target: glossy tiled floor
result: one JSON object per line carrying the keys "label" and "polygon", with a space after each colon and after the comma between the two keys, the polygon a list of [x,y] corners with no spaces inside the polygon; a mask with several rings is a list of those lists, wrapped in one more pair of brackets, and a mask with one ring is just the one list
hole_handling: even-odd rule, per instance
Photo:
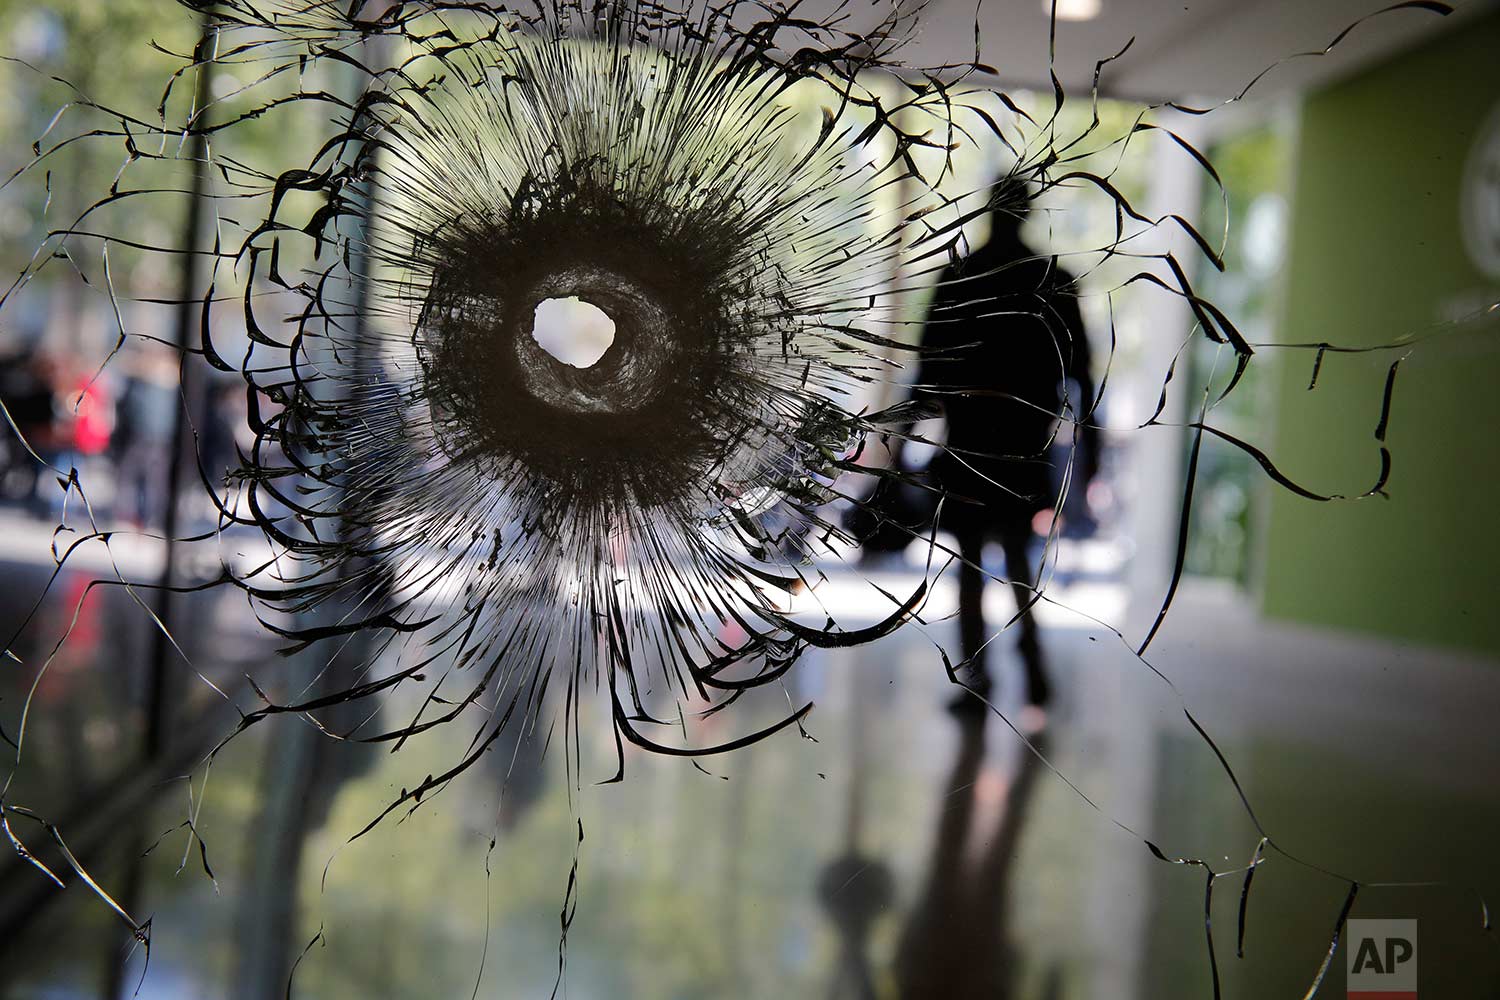
{"label": "glossy tiled floor", "polygon": [[[95,997],[136,987],[147,998],[282,996],[281,967],[309,947],[296,972],[294,995],[320,998],[547,997],[559,974],[560,915],[568,901],[565,995],[590,998],[853,997],[1176,998],[1213,996],[1204,918],[1205,869],[1155,859],[1144,841],[1226,872],[1244,868],[1261,836],[1214,752],[1183,713],[1185,705],[1223,752],[1264,830],[1302,865],[1273,850],[1254,878],[1241,959],[1234,956],[1242,873],[1217,879],[1212,900],[1215,954],[1228,997],[1301,997],[1317,973],[1349,886],[1323,870],[1379,883],[1442,880],[1494,891],[1500,882],[1493,846],[1500,818],[1492,777],[1500,772],[1500,664],[1259,622],[1223,595],[1199,588],[1185,594],[1144,664],[1111,632],[1058,607],[1043,615],[1059,701],[1031,751],[1001,717],[962,726],[944,708],[950,690],[931,641],[954,642],[951,622],[901,632],[870,647],[807,656],[790,695],[816,701],[806,740],[790,729],[761,745],[701,764],[628,751],[624,783],[598,785],[614,771],[614,740],[598,712],[582,720],[582,779],[572,789],[544,729],[510,741],[442,793],[349,842],[395,795],[461,756],[474,729],[450,725],[393,753],[332,743],[295,719],[270,720],[231,743],[213,764],[198,821],[217,888],[179,825],[190,809],[186,782],[168,781],[106,836],[95,871],[139,912],[154,916],[149,969],[110,915],[78,884],[27,909],[0,948],[0,991],[7,997]],[[1480,932],[1477,897],[1456,888],[1365,888],[1352,915],[1420,918],[1425,997],[1491,995],[1500,963]],[[126,667],[118,642],[94,642],[48,710],[76,702],[78,717],[36,744],[52,753],[108,753],[112,714],[88,697]],[[1058,602],[1118,622],[1129,619],[1123,589],[1095,573],[1049,591]],[[30,794],[61,801],[87,784],[88,763],[42,759],[30,773]],[[1002,677],[1001,709],[1014,721],[1014,656],[1002,636],[992,662]],[[234,632],[236,609],[207,602],[194,614],[201,627]],[[775,720],[770,701],[725,720],[726,734]],[[860,612],[852,580],[834,579],[826,596]],[[1342,996],[1343,951],[1337,953],[1323,995]],[[11,730],[16,686],[7,679],[0,707]],[[12,861],[0,868],[7,887],[32,876]]]}

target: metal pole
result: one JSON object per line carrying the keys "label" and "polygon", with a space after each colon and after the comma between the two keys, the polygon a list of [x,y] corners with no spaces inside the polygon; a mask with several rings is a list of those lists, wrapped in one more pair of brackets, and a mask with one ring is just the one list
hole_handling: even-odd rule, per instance
{"label": "metal pole", "polygon": [[179,493],[195,458],[189,417],[201,416],[203,389],[200,370],[188,353],[197,316],[197,242],[202,223],[208,176],[207,149],[202,116],[211,96],[215,27],[212,12],[205,10],[202,20],[202,32],[194,55],[198,68],[192,116],[187,123],[186,157],[192,166],[188,211],[182,235],[174,345],[183,352],[180,370],[181,405],[176,412],[168,470],[168,485],[163,530],[165,537],[162,566],[154,609],[161,627],[153,630],[152,652],[148,661],[148,683],[143,751],[148,759],[160,754],[167,740],[166,724],[168,692],[165,678],[173,648],[168,636],[173,626],[176,601],[171,589],[176,583],[175,566],[179,528]]}

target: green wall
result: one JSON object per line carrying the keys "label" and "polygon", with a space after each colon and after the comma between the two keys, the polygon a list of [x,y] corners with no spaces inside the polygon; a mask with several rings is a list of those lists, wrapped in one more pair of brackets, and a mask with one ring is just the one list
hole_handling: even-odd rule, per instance
{"label": "green wall", "polygon": [[[1317,504],[1272,487],[1261,568],[1263,610],[1268,616],[1500,653],[1500,611],[1493,607],[1500,546],[1500,315],[1458,323],[1451,319],[1479,302],[1500,300],[1500,279],[1487,278],[1469,261],[1460,236],[1459,190],[1466,152],[1500,97],[1500,14],[1489,14],[1357,76],[1305,98],[1296,163],[1283,321],[1277,341],[1375,345],[1418,331],[1429,335],[1404,364],[1396,383],[1388,436],[1394,463],[1386,498]],[[1312,352],[1277,351],[1272,453],[1285,473],[1317,492],[1357,494],[1372,486],[1380,467],[1376,428],[1386,370],[1399,354],[1327,355],[1315,391],[1308,391]]]}

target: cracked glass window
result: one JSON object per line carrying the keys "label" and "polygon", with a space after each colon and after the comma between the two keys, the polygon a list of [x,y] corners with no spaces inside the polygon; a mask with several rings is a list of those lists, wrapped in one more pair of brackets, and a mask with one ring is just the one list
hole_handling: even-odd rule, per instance
{"label": "cracked glass window", "polygon": [[0,994],[7,996],[1201,997],[1486,996],[1500,977],[1486,901],[1494,895],[1500,670],[1490,570],[1500,556],[1488,503],[1500,461],[1486,415],[1500,329],[1500,14],[1492,4],[1090,3],[527,4],[442,0],[0,1],[0,408],[0,558],[3,562]]}

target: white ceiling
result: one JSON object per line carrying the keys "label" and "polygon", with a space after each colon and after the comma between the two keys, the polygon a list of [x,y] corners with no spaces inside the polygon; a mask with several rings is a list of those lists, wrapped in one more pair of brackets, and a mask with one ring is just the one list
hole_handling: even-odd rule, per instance
{"label": "white ceiling", "polygon": [[[1125,56],[1105,67],[1100,90],[1108,95],[1148,100],[1183,99],[1223,100],[1236,94],[1260,71],[1292,53],[1323,49],[1341,30],[1393,0],[1102,0],[1101,16],[1087,22],[1058,22],[1057,73],[1069,93],[1088,90],[1096,61],[1116,53],[1133,35],[1135,42]],[[1446,17],[1421,9],[1398,10],[1374,17],[1355,28],[1328,56],[1293,59],[1266,76],[1251,93],[1258,96],[1300,89],[1337,78],[1500,5],[1500,0],[1457,0],[1454,13]],[[1047,71],[1049,17],[1042,0],[982,0],[978,12],[982,46],[979,60],[995,67],[1002,83],[1012,87],[1050,89]],[[901,55],[908,65],[925,66],[973,59],[976,0],[929,0],[915,39]],[[866,9],[872,22],[890,0],[878,0]]]}

